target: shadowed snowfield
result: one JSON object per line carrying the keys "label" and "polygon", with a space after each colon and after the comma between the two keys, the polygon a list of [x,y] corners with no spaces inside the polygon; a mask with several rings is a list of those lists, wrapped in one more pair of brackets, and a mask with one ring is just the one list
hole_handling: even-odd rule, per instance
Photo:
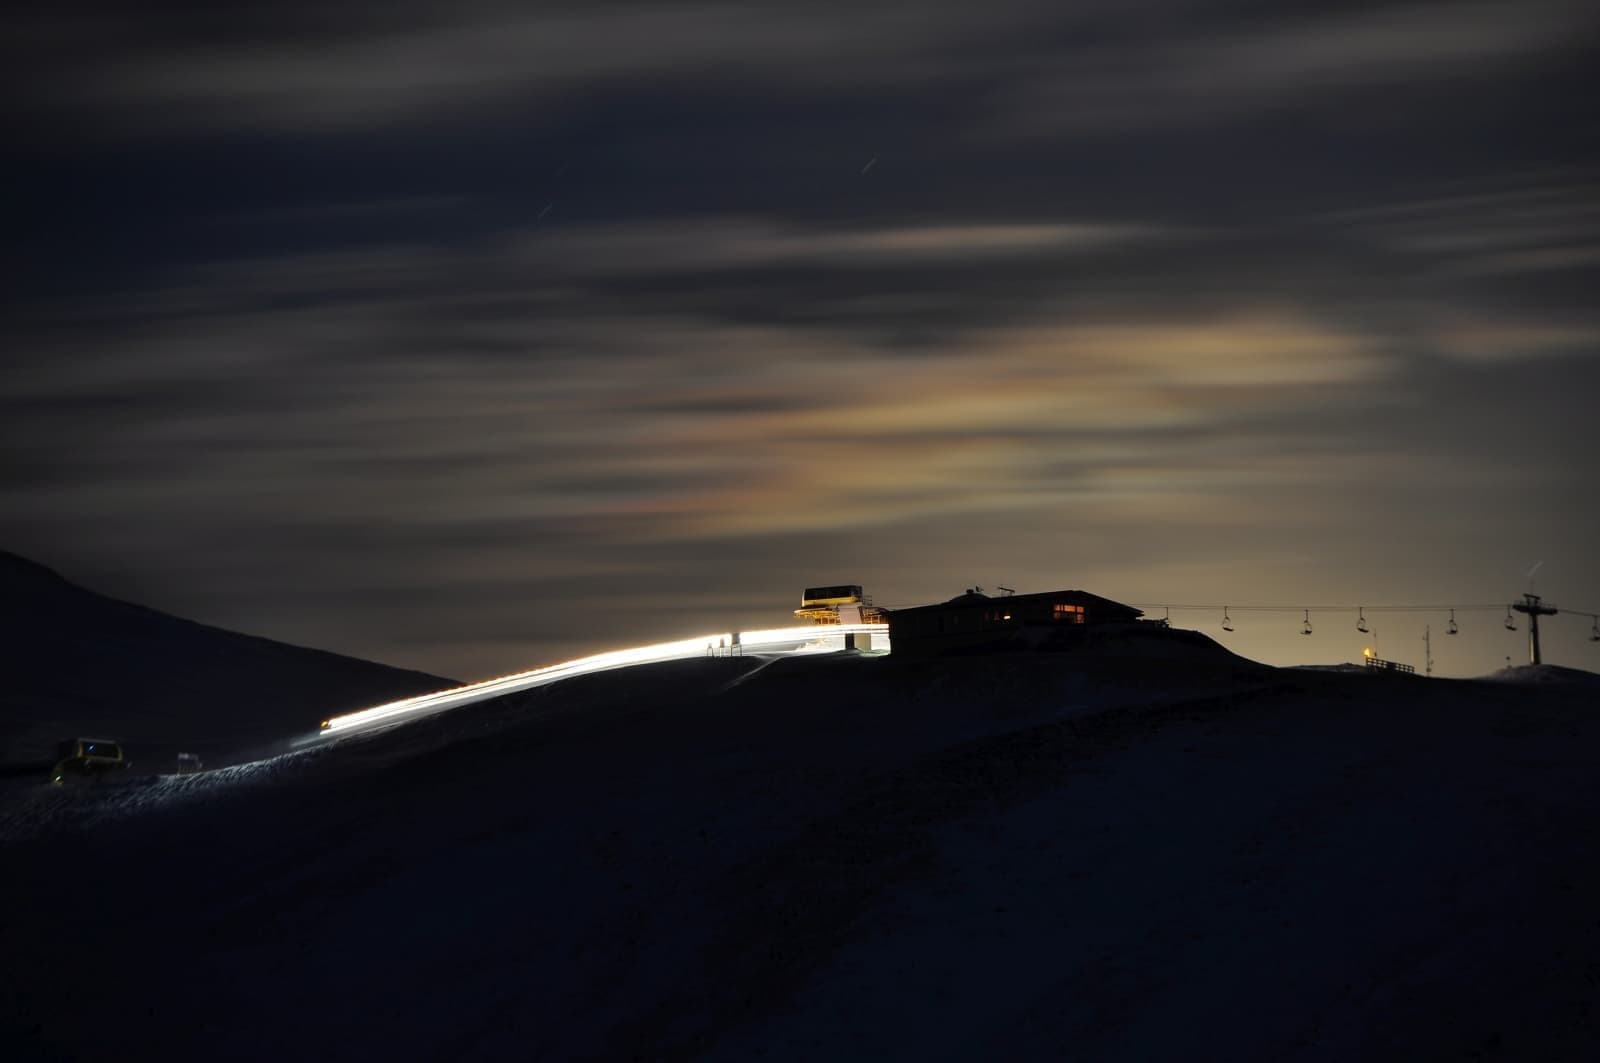
{"label": "shadowed snowfield", "polygon": [[1095,655],[973,658],[924,663],[849,654],[795,660],[699,659],[595,676],[472,706],[409,726],[220,772],[74,791],[10,790],[2,818],[6,947],[0,1033],[28,1059],[98,1058],[108,1035],[135,1057],[256,1059],[387,1058],[831,1058],[1592,1059],[1600,988],[1598,678],[1580,672],[1537,683],[1432,681],[1306,670],[1279,671],[1133,639]]}

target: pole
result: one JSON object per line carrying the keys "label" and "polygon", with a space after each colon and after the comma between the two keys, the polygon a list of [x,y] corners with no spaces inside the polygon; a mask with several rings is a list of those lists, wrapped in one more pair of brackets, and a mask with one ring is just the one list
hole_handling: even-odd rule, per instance
{"label": "pole", "polygon": [[1515,604],[1511,608],[1529,616],[1529,646],[1530,664],[1540,665],[1542,661],[1538,629],[1538,616],[1543,615],[1555,615],[1559,611],[1555,607],[1541,604],[1540,597],[1531,593],[1526,593],[1524,602]]}

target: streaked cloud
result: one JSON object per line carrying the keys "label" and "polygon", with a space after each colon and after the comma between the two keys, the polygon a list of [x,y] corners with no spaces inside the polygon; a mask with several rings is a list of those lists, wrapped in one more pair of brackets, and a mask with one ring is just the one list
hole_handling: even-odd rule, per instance
{"label": "streaked cloud", "polygon": [[642,641],[672,636],[686,607],[717,613],[718,628],[771,617],[806,583],[862,579],[900,605],[980,582],[1080,584],[1120,596],[1410,592],[1467,585],[1493,597],[1538,557],[1592,589],[1597,463],[1586,441],[1600,372],[1593,94],[1586,87],[1595,16],[1585,5],[1109,2],[887,5],[402,3],[242,4],[217,17],[187,5],[61,4],[15,21],[0,48],[14,91],[14,200],[1,379],[0,544],[87,573],[148,572],[149,587],[108,587],[207,619],[458,675],[484,674],[593,648],[584,632]]}
{"label": "streaked cloud", "polygon": [[1555,55],[1579,53],[1582,36],[1600,26],[1594,14],[1563,0],[1516,5],[1491,2],[1332,7],[1303,14],[1291,7],[1195,32],[1180,22],[1173,33],[1117,41],[1001,89],[990,102],[1004,132],[1047,134],[1073,128],[1104,129],[1134,124],[1169,125],[1291,110],[1350,93],[1425,85],[1434,81],[1484,76],[1503,64],[1534,64]]}
{"label": "streaked cloud", "polygon": [[1176,238],[1180,234],[1143,226],[1089,223],[955,224],[836,230],[784,226],[755,219],[722,218],[600,227],[573,227],[553,233],[530,233],[518,249],[530,258],[558,261],[565,269],[610,273],[755,267],[822,266],[838,269],[877,268],[898,263],[911,264],[1084,252],[1158,238]]}
{"label": "streaked cloud", "polygon": [[192,38],[177,27],[107,10],[85,19],[39,19],[31,37],[119,57],[72,71],[73,78],[47,81],[59,96],[124,113],[134,107],[144,122],[324,129],[397,121],[519,95],[547,102],[579,87],[678,75],[757,79],[798,76],[810,82],[882,83],[913,73],[936,74],[941,66],[935,50],[959,33],[980,30],[989,20],[950,7],[927,14],[880,4],[819,10],[810,4],[747,5],[726,3],[549,5],[533,11],[519,4],[334,6],[330,18],[290,18],[275,28],[265,22],[257,35],[206,34]]}
{"label": "streaked cloud", "polygon": [[554,4],[532,9],[516,3],[262,6],[230,26],[159,9],[134,16],[112,5],[37,14],[18,27],[13,52],[23,62],[42,48],[66,55],[67,62],[37,67],[36,92],[58,104],[106,112],[143,126],[258,127],[316,132],[400,122],[475,108],[531,107],[536,120],[567,105],[577,92],[601,92],[649,79],[798,86],[825,91],[892,92],[936,82],[990,86],[990,116],[1011,131],[1154,121],[1280,108],[1314,93],[1471,75],[1573,49],[1596,24],[1592,11],[1568,1],[1421,3],[1266,10],[1251,5],[1166,3],[1048,5],[1026,0],[1002,0],[979,9],[951,2],[921,5],[780,3]]}

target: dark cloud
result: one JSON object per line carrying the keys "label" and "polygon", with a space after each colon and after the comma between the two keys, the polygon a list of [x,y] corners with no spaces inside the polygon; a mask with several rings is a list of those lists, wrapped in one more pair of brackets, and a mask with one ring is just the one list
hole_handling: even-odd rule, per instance
{"label": "dark cloud", "polygon": [[147,5],[136,14],[114,6],[57,7],[24,23],[14,38],[19,58],[54,43],[69,61],[32,66],[39,97],[159,124],[248,125],[314,130],[417,120],[510,98],[547,100],[617,84],[683,79],[781,85],[815,91],[925,92],[932,84],[990,85],[1002,118],[1102,125],[1151,120],[1169,124],[1223,111],[1257,111],[1332,91],[1406,85],[1539,62],[1574,50],[1594,16],[1567,0],[1506,4],[1299,5],[1144,3],[1058,5],[1012,0],[982,6],[934,2],[910,11],[899,5],[796,2],[750,5],[708,1],[699,3],[246,5],[224,18],[192,5]]}
{"label": "dark cloud", "polygon": [[[491,673],[621,641],[778,620],[804,584],[859,579],[903,605],[982,581],[1041,587],[1068,582],[1135,599],[1504,598],[1536,559],[1578,599],[1600,603],[1600,576],[1585,549],[1599,520],[1587,433],[1598,362],[1596,106],[1582,89],[1596,19],[1583,4],[1200,4],[1153,0],[1130,4],[471,4],[188,5],[57,5],[16,24],[6,43],[17,195],[0,384],[5,544],[165,606],[220,622],[459,675]],[[1305,646],[1240,630],[1241,649],[1287,660]]]}

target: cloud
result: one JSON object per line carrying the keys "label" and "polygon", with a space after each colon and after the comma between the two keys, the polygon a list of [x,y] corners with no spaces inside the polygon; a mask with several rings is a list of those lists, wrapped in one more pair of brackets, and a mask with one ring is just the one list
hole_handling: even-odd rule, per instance
{"label": "cloud", "polygon": [[[1013,317],[999,325],[980,297],[969,318],[913,355],[874,333],[799,322],[748,322],[647,290],[628,301],[586,292],[581,278],[674,270],[717,290],[730,266],[747,285],[770,273],[779,300],[794,262],[849,260],[870,286],[877,270],[963,271],[998,255],[1079,254],[1122,247],[1122,227],[952,225],[841,234],[750,223],[711,229],[707,241],[668,238],[653,222],[632,232],[613,226],[546,245],[525,234],[471,252],[394,248],[243,263],[207,271],[134,308],[138,329],[14,376],[8,407],[29,424],[26,461],[47,469],[60,505],[149,503],[174,512],[198,504],[188,485],[204,484],[222,522],[269,529],[304,523],[352,530],[397,512],[445,537],[447,529],[525,524],[614,544],[882,525],[933,514],[1037,508],[1151,469],[1171,470],[1173,432],[1202,433],[1253,415],[1275,420],[1386,373],[1382,346],[1361,332],[1245,305],[1230,315],[1154,320]],[[124,411],[112,432],[93,426],[69,448],[58,446],[53,426],[80,418],[84,403],[116,403]],[[554,262],[572,267],[576,288],[548,290],[527,277]]]}
{"label": "cloud", "polygon": [[775,269],[799,266],[872,270],[901,265],[930,265],[1089,252],[1156,238],[1171,238],[1176,235],[1145,226],[1083,223],[977,224],[934,224],[838,229],[775,224],[761,220],[728,217],[577,227],[531,234],[517,244],[517,252],[531,259],[558,262],[564,269],[593,274],[648,274],[669,271],[759,268]]}
{"label": "cloud", "polygon": [[[36,99],[101,114],[125,128],[238,128],[325,132],[516,108],[523,121],[540,122],[576,99],[647,84],[674,89],[697,83],[824,93],[906,93],[953,85],[985,94],[989,114],[965,132],[1046,130],[1180,120],[1281,108],[1324,92],[1470,75],[1572,49],[1595,21],[1580,5],[1553,0],[1519,4],[1408,4],[1263,15],[1257,5],[1197,5],[1184,2],[1056,5],[1016,0],[987,4],[822,4],[791,0],[754,6],[730,3],[521,5],[513,3],[261,6],[227,23],[158,8],[133,17],[112,6],[37,14],[17,30],[11,57],[24,66]],[[42,50],[66,61],[40,63]]]}
{"label": "cloud", "polygon": [[1175,31],[1101,41],[1080,53],[1066,52],[1049,68],[1003,84],[989,100],[999,133],[1055,135],[1072,130],[1101,131],[1225,120],[1318,105],[1354,90],[1387,90],[1453,79],[1485,78],[1502,66],[1526,66],[1558,54],[1576,54],[1585,33],[1597,27],[1594,15],[1561,0],[1512,6],[1493,2],[1389,5],[1218,21],[1211,24],[1177,23]]}
{"label": "cloud", "polygon": [[1350,231],[1361,234],[1386,250],[1417,262],[1418,268],[1463,277],[1591,269],[1600,248],[1600,181],[1592,171],[1574,170],[1529,175],[1516,182],[1487,188],[1465,188],[1450,194],[1342,212],[1329,218]]}
{"label": "cloud", "polygon": [[781,612],[801,585],[867,579],[904,605],[978,582],[1102,587],[1115,596],[1231,586],[1274,597],[1322,572],[1395,583],[1491,570],[1536,533],[1540,556],[1587,556],[1596,514],[1587,434],[1597,347],[1594,190],[1580,49],[1594,17],[1582,6],[1101,3],[854,5],[245,4],[214,17],[190,5],[51,5],[0,42],[19,111],[18,220],[0,380],[0,533],[70,569],[149,569],[156,603],[241,626],[471,676],[598,645],[673,635],[693,601],[720,627]]}
{"label": "cloud", "polygon": [[322,130],[411,119],[511,97],[547,101],[575,89],[678,76],[718,76],[743,80],[790,76],[813,84],[882,82],[919,73],[932,76],[939,64],[929,50],[986,22],[948,7],[928,14],[889,6],[749,5],[721,3],[659,5],[604,3],[528,9],[516,4],[422,4],[334,9],[332,19],[289,19],[284,30],[259,21],[252,36],[189,33],[157,20],[156,31],[117,14],[38,22],[31,38],[70,42],[99,60],[73,68],[70,78],[41,78],[51,94],[138,115],[145,122]]}

